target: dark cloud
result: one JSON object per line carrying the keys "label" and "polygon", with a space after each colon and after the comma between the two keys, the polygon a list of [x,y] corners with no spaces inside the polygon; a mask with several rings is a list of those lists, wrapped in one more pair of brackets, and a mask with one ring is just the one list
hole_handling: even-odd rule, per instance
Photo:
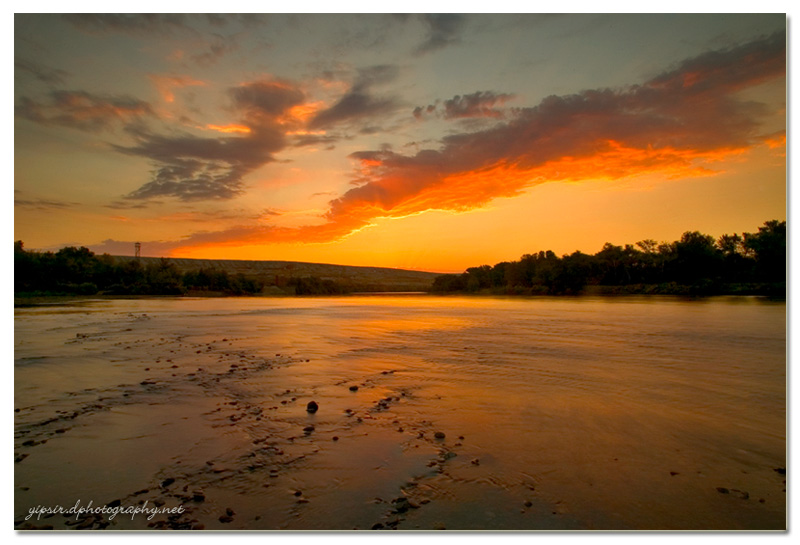
{"label": "dark cloud", "polygon": [[323,224],[291,228],[258,225],[240,226],[217,232],[195,234],[181,242],[181,246],[230,245],[291,241],[320,242],[335,240],[369,224],[377,217],[402,217],[432,209],[462,211],[482,206],[496,198],[514,196],[539,183],[560,181],[610,179],[649,174],[678,178],[709,175],[709,165],[760,144],[770,145],[776,134],[762,134],[761,123],[772,111],[741,96],[739,92],[768,81],[785,78],[785,32],[743,45],[700,55],[641,84],[618,89],[594,89],[571,95],[546,97],[538,106],[513,110],[510,120],[484,130],[448,135],[437,149],[426,149],[410,156],[397,153],[388,148],[351,154],[360,164],[354,187],[330,203]]}
{"label": "dark cloud", "polygon": [[70,74],[64,70],[47,67],[27,59],[15,58],[15,69],[28,74],[40,81],[49,85],[58,85],[63,84],[66,77]]}
{"label": "dark cloud", "polygon": [[780,33],[745,45],[699,55],[643,84],[621,89],[588,90],[574,95],[546,97],[537,107],[516,110],[513,120],[483,131],[445,136],[439,150],[424,150],[409,156],[383,150],[356,153],[352,156],[362,162],[360,185],[332,202],[327,217],[331,222],[350,223],[377,215],[400,216],[433,208],[461,210],[482,206],[495,197],[515,195],[526,188],[541,182],[575,179],[619,178],[650,172],[671,176],[695,176],[709,173],[706,164],[762,142],[767,137],[758,131],[767,107],[738,97],[736,92],[785,75],[785,33]]}
{"label": "dark cloud", "polygon": [[64,18],[80,30],[99,33],[112,32],[120,32],[132,34],[168,33],[176,29],[186,28],[186,16],[179,14],[97,14],[86,13],[82,14],[63,14]]}
{"label": "dark cloud", "polygon": [[314,134],[300,134],[291,136],[292,145],[296,147],[313,146],[318,146],[322,145],[326,146],[326,149],[333,149],[333,145],[344,137],[336,135],[330,135],[324,134],[320,135]]}
{"label": "dark cloud", "polygon": [[503,104],[515,96],[511,94],[500,94],[489,91],[479,91],[474,93],[465,95],[458,95],[441,103],[415,108],[413,112],[414,116],[420,119],[427,115],[435,114],[446,119],[471,118],[500,118],[504,116],[504,112],[494,106]]}
{"label": "dark cloud", "polygon": [[309,124],[310,129],[320,129],[339,124],[344,124],[362,121],[394,112],[401,107],[401,103],[394,97],[378,97],[373,94],[373,87],[389,83],[398,77],[399,69],[394,65],[379,65],[358,70],[358,77],[348,92],[331,107],[316,114]]}
{"label": "dark cloud", "polygon": [[43,199],[39,198],[35,199],[16,199],[15,197],[14,204],[15,206],[39,209],[41,210],[56,209],[61,209],[70,207],[76,205],[76,203],[66,201]]}
{"label": "dark cloud", "polygon": [[229,91],[236,108],[250,112],[262,118],[272,119],[282,115],[291,108],[302,103],[305,99],[305,95],[300,89],[288,82],[276,81],[257,81],[237,86]]}
{"label": "dark cloud", "polygon": [[284,134],[275,127],[261,127],[245,136],[234,137],[202,138],[189,135],[177,136],[164,136],[145,133],[138,134],[139,145],[129,147],[115,146],[117,150],[127,154],[150,158],[157,165],[151,181],[128,195],[128,199],[149,199],[157,197],[172,196],[185,201],[225,199],[235,198],[243,192],[243,176],[255,169],[276,159],[273,154],[285,146]]}
{"label": "dark cloud", "polygon": [[420,16],[427,29],[427,34],[425,40],[416,50],[416,54],[422,54],[429,53],[459,42],[461,33],[465,22],[465,16],[458,14],[425,14]]}
{"label": "dark cloud", "polygon": [[98,131],[111,128],[116,124],[128,125],[149,116],[155,116],[154,112],[147,102],[127,96],[102,96],[83,91],[69,91],[60,90],[49,93],[49,102],[41,102],[25,97],[20,97],[15,107],[15,115],[45,125],[59,125],[86,131]]}
{"label": "dark cloud", "polygon": [[[142,202],[137,202],[118,200],[103,206],[107,208],[115,209],[140,209],[147,208],[149,204]],[[150,204],[154,204],[154,201],[150,201]]]}
{"label": "dark cloud", "polygon": [[192,54],[191,59],[200,66],[207,67],[213,65],[224,56],[239,48],[234,37],[227,37],[216,34],[214,34],[207,46],[207,50],[201,53]]}
{"label": "dark cloud", "polygon": [[231,199],[242,194],[244,190],[243,177],[263,165],[276,161],[275,154],[290,144],[285,134],[293,123],[288,113],[291,109],[304,101],[305,96],[296,86],[284,81],[257,81],[243,84],[229,90],[236,111],[241,117],[245,133],[239,136],[199,137],[191,135],[164,136],[143,131],[130,131],[137,141],[135,146],[114,146],[119,152],[151,159],[155,165],[152,180],[126,196],[126,199],[145,200],[161,197],[175,197],[182,201],[219,200]]}

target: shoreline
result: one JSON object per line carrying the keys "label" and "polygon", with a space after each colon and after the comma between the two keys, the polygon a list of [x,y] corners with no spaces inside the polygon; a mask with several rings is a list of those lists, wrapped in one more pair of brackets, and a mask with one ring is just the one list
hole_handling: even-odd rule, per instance
{"label": "shoreline", "polygon": [[449,298],[453,297],[484,298],[498,297],[520,299],[556,298],[563,299],[638,297],[671,297],[687,300],[705,299],[717,297],[753,297],[785,302],[787,298],[785,291],[781,295],[762,290],[741,290],[710,293],[693,293],[688,289],[679,291],[667,292],[648,290],[631,290],[624,286],[592,286],[592,288],[576,294],[521,293],[522,290],[484,290],[476,292],[384,291],[366,291],[324,295],[299,295],[284,293],[269,293],[238,295],[224,294],[213,292],[198,292],[181,295],[140,294],[136,295],[40,295],[14,294],[14,308],[63,305],[100,300],[113,300],[192,299],[250,299],[254,298],[273,299],[287,298],[294,299],[311,299],[337,297],[416,297]]}

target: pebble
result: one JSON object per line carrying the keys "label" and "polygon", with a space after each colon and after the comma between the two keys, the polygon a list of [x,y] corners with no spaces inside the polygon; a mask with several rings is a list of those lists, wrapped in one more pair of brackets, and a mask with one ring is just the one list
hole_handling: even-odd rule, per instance
{"label": "pebble", "polygon": [[318,408],[318,404],[314,401],[310,401],[307,406],[307,412],[312,413],[313,413],[317,412]]}
{"label": "pebble", "polygon": [[359,387],[354,385],[355,386],[350,386],[349,389],[350,391],[354,392],[358,391]]}
{"label": "pebble", "polygon": [[444,432],[438,431],[436,433],[435,431],[434,437],[437,439],[444,439],[446,436]]}

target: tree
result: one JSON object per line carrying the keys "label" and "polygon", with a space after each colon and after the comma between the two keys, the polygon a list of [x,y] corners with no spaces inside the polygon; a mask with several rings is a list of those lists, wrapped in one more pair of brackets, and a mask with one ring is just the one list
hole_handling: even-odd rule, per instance
{"label": "tree", "polygon": [[744,233],[744,247],[753,253],[756,261],[756,269],[759,280],[767,282],[785,282],[786,276],[786,221],[773,220],[765,222],[764,226],[760,227],[758,233]]}

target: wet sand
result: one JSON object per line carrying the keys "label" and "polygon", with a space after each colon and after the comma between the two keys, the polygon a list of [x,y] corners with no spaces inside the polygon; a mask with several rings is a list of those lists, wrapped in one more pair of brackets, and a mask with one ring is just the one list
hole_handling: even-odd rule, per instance
{"label": "wet sand", "polygon": [[[729,448],[729,424],[715,422],[713,414],[668,414],[670,402],[641,406],[633,415],[623,404],[596,402],[611,395],[600,379],[625,370],[601,370],[574,384],[564,369],[538,375],[538,401],[513,385],[531,378],[512,366],[481,376],[480,370],[457,376],[446,360],[432,362],[408,340],[423,333],[436,340],[466,327],[461,317],[449,314],[426,320],[382,317],[381,326],[336,332],[353,340],[351,348],[331,347],[331,338],[306,340],[326,317],[314,314],[314,303],[286,309],[273,300],[269,322],[258,320],[258,299],[233,313],[227,301],[178,306],[147,301],[107,302],[18,310],[15,328],[15,529],[222,529],[226,530],[475,529],[777,529],[785,528],[785,460],[781,451],[783,421],[772,426],[769,446],[762,439]],[[182,507],[177,515],[66,517],[61,515],[24,519],[35,505],[72,507],[78,501],[84,505]],[[462,346],[455,359],[492,360],[491,338]],[[277,343],[279,320],[296,338]],[[757,412],[759,391],[748,394]],[[335,312],[346,314],[351,303],[345,302]],[[736,441],[749,434],[740,429]]]}

